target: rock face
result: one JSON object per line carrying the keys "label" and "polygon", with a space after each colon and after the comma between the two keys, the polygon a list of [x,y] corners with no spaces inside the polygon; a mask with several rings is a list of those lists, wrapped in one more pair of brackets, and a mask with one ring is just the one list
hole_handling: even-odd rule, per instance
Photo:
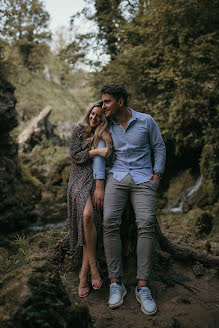
{"label": "rock face", "polygon": [[0,230],[2,233],[16,230],[28,224],[29,222],[34,220],[34,215],[31,214],[36,202],[40,199],[40,190],[33,179],[24,172],[21,167],[18,156],[18,147],[10,135],[10,131],[17,125],[17,114],[15,110],[15,105],[16,101],[13,95],[15,89],[8,82],[0,80]]}
{"label": "rock face", "polygon": [[14,91],[14,89],[12,85],[5,81],[0,80],[0,114],[1,130],[1,134],[6,134],[14,128],[18,124],[17,119],[17,114],[15,110],[15,105],[16,101],[13,95]]}
{"label": "rock face", "polygon": [[0,274],[1,280],[0,303],[0,327],[4,328],[15,327],[19,328],[30,327],[46,327],[50,328],[59,327],[69,327],[92,328],[91,320],[87,306],[83,304],[78,304],[75,299],[71,302],[62,282],[56,261],[56,254],[53,248],[49,247],[49,243],[56,241],[54,236],[49,233],[45,234],[40,233],[28,239],[22,239],[22,245],[18,245],[15,253],[12,257],[10,270],[7,269],[3,272],[4,260],[1,264]]}

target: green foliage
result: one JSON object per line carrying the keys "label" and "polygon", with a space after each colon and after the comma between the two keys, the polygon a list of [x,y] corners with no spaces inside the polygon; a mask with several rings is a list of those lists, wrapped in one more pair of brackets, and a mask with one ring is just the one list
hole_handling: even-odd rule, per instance
{"label": "green foliage", "polygon": [[72,69],[70,70],[76,70],[78,62],[79,63],[80,61],[80,63],[84,61],[85,53],[85,49],[83,48],[81,43],[77,40],[76,35],[73,28],[62,26],[56,30],[54,34],[53,41],[53,51],[62,62],[67,64],[66,66],[70,68]]}
{"label": "green foliage", "polygon": [[12,247],[19,252],[25,255],[27,253],[30,246],[30,237],[21,234],[21,235],[18,234],[14,236],[14,239],[11,244],[12,244]]}
{"label": "green foliage", "polygon": [[47,30],[49,18],[49,14],[45,11],[43,1],[39,0],[4,0],[0,14],[1,19],[1,35],[6,36],[10,40],[23,40],[25,39],[32,42],[43,42],[47,41],[51,37]]}
{"label": "green foliage", "polygon": [[124,19],[121,12],[120,7],[121,0],[95,0],[95,7],[96,11],[93,18],[97,23],[98,27],[98,36],[97,34],[98,39],[102,41],[105,40],[106,53],[110,55],[113,60],[119,53],[119,47],[120,31],[121,25]]}
{"label": "green foliage", "polygon": [[15,235],[11,243],[11,249],[13,249],[13,254],[6,258],[5,258],[1,261],[1,265],[0,274],[4,274],[9,271],[13,270],[27,263],[27,258],[28,254],[31,250],[30,245],[30,238],[31,237],[20,234],[16,234],[18,235]]}
{"label": "green foliage", "polygon": [[14,45],[10,45],[8,41],[6,40],[0,39],[0,68],[1,78],[8,82],[9,78],[12,75],[16,75],[18,71],[19,67],[23,65],[23,61],[20,53],[18,48]]}
{"label": "green foliage", "polygon": [[66,45],[67,46],[59,50],[58,56],[62,61],[66,61],[73,69],[75,65],[78,61],[83,59],[85,57],[85,53],[83,52],[81,47],[79,43],[76,41],[72,41],[72,42]]}
{"label": "green foliage", "polygon": [[123,31],[119,45],[120,52],[117,57],[103,68],[101,72],[95,73],[93,83],[99,89],[103,84],[104,75],[104,84],[111,83],[124,83],[132,97],[132,104],[136,109],[153,115],[158,123],[165,139],[174,144],[175,153],[182,157],[185,148],[200,149],[204,142],[206,136],[212,128],[218,124],[218,113],[215,108],[218,102],[217,81],[218,60],[216,37],[216,19],[218,11],[217,1],[195,0],[167,1],[153,0],[149,5],[147,1],[138,1],[138,5],[134,16],[123,24]]}
{"label": "green foliage", "polygon": [[38,254],[38,247],[37,243],[42,242],[47,247],[49,245],[54,245],[69,233],[64,231],[59,231],[53,228],[46,228],[43,232],[33,235],[33,236],[25,234],[20,233],[15,235],[11,237],[10,250],[9,256],[1,259],[0,272],[0,278],[6,274],[6,272],[11,272],[18,268],[31,262],[32,258],[31,254]]}
{"label": "green foliage", "polygon": [[45,11],[43,2],[39,0],[4,0],[0,14],[1,21],[0,28],[0,35],[8,40],[18,48],[22,56],[24,65],[35,69],[36,61],[36,57],[34,61],[33,59],[38,53],[38,57],[37,64],[38,64],[40,58],[48,52],[48,48],[45,42],[51,39],[51,35],[48,29],[49,14]]}
{"label": "green foliage", "polygon": [[[16,74],[10,74],[8,77],[9,81],[16,87],[15,94],[17,100],[16,109],[17,112],[21,121],[16,134],[22,131],[22,129],[26,126],[28,121],[40,113],[40,112],[45,106],[50,105],[53,109],[50,118],[56,122],[62,122],[66,121],[71,122],[76,122],[81,119],[82,116],[88,108],[90,103],[92,100],[90,87],[87,84],[89,73],[82,70],[72,72],[68,64],[63,62],[50,52],[45,63],[45,70],[38,70],[35,72],[29,70],[21,65],[18,65],[16,69]],[[48,73],[46,77],[46,69]],[[18,60],[16,56],[15,61]]]}
{"label": "green foliage", "polygon": [[1,39],[0,40],[0,75],[2,79],[8,74],[9,70],[9,66],[7,60],[7,52],[6,45],[7,45],[6,41],[5,41]]}
{"label": "green foliage", "polygon": [[[107,54],[106,58],[113,60],[119,53],[121,39],[123,28],[123,24],[125,20],[123,16],[123,9],[121,5],[124,1],[120,0],[109,0],[111,1],[103,0],[99,0],[95,1],[85,0],[86,6],[81,12],[76,14],[71,17],[71,26],[75,26],[74,25],[75,20],[79,17],[83,20],[87,20],[94,23],[90,28],[89,32],[82,34],[77,33],[76,37],[77,43],[80,47],[80,53],[84,55],[84,60],[87,64],[92,66],[99,70],[103,64],[101,56],[104,54]],[[96,53],[95,54],[96,59],[86,58],[86,54],[90,52]],[[96,30],[95,25],[98,27]]]}
{"label": "green foliage", "polygon": [[[167,146],[167,161],[165,179],[169,180],[179,172],[189,168],[201,172],[203,176],[202,185],[198,193],[194,197],[192,206],[198,206],[203,209],[210,205],[212,213],[214,204],[219,195],[217,184],[218,178],[218,150],[216,146],[218,138],[219,113],[218,108],[219,99],[218,84],[218,24],[219,8],[217,0],[178,0],[155,0],[149,1],[145,0],[117,1],[119,11],[123,18],[118,24],[120,31],[114,44],[116,50],[108,63],[102,66],[101,70],[94,73],[91,82],[97,93],[103,85],[114,83],[124,84],[130,95],[130,106],[139,111],[151,114],[157,122]],[[107,10],[114,2],[110,1],[106,4],[99,1],[93,1],[96,11],[90,18],[97,22],[99,35],[104,39],[102,43],[107,44],[109,35],[104,34],[109,21],[113,28],[112,19],[113,13]],[[106,45],[104,49],[107,54],[108,49]],[[101,16],[101,12],[105,14],[105,17]],[[117,23],[115,16],[113,21]]]}
{"label": "green foliage", "polygon": [[51,277],[48,275],[47,279],[42,281],[34,281],[35,289],[36,290],[32,300],[21,311],[18,318],[22,318],[22,322],[28,327],[38,326],[43,327],[54,327],[54,325],[60,327],[66,327],[66,321],[64,317],[62,316],[62,312],[67,305],[62,295],[63,291],[58,292],[57,287],[54,280],[54,275],[51,274]]}

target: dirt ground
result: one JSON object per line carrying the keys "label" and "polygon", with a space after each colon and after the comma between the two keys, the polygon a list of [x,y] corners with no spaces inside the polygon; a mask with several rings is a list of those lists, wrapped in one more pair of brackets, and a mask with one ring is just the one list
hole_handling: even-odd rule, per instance
{"label": "dirt ground", "polygon": [[[192,265],[190,264],[177,263],[171,260],[166,264],[155,263],[150,283],[150,287],[157,304],[158,310],[157,314],[153,316],[148,316],[142,313],[140,309],[140,305],[135,298],[135,269],[133,265],[126,270],[123,280],[128,292],[123,305],[116,309],[110,309],[107,304],[109,293],[109,282],[107,278],[106,267],[103,272],[103,287],[99,290],[95,291],[90,288],[90,294],[85,298],[80,299],[77,295],[78,277],[78,272],[66,272],[62,274],[62,279],[72,301],[83,302],[88,306],[92,321],[93,327],[98,328],[148,328],[152,327],[167,328],[215,328],[219,327],[219,283],[217,270],[204,267],[197,263]],[[165,273],[165,265],[167,269]]]}
{"label": "dirt ground", "polygon": [[[124,304],[116,309],[110,309],[107,303],[109,295],[109,281],[107,277],[107,270],[103,253],[99,258],[103,285],[100,290],[94,291],[90,284],[90,294],[85,298],[79,298],[77,293],[79,268],[67,270],[63,262],[60,273],[65,287],[70,296],[71,301],[85,304],[88,306],[94,328],[219,328],[219,274],[218,270],[212,267],[207,267],[198,262],[185,262],[172,259],[170,254],[160,251],[158,247],[158,251],[154,256],[154,262],[149,286],[158,308],[156,315],[152,316],[147,316],[141,312],[140,305],[137,301],[135,296],[136,278],[136,259],[132,258],[125,259],[125,262],[123,282],[127,289],[127,294],[124,300]],[[194,238],[188,237],[194,235],[180,225],[171,231],[166,227],[167,223],[162,218],[161,230],[174,243],[193,247],[202,252],[208,254],[205,244],[201,239],[197,244]]]}

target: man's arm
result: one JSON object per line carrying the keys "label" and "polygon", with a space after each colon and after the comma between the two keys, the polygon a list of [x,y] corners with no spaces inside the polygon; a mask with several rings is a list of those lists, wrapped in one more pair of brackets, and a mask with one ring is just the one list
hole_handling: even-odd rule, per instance
{"label": "man's arm", "polygon": [[94,207],[98,210],[102,210],[103,209],[104,193],[104,180],[98,179],[95,181],[96,185],[94,193],[93,198]]}
{"label": "man's arm", "polygon": [[[105,169],[105,158],[99,156],[95,156],[93,160],[93,176],[95,180],[96,184],[96,187],[94,193],[93,200],[94,206],[97,210],[101,210],[103,208],[104,192]],[[102,140],[100,140],[98,144],[98,148],[106,147],[105,146],[105,142]]]}
{"label": "man's arm", "polygon": [[155,120],[151,117],[149,126],[150,128],[149,133],[151,149],[152,147],[154,154],[154,174],[152,174],[149,178],[151,179],[155,179],[159,184],[160,180],[160,176],[164,171],[165,167],[166,155],[166,148],[163,140],[158,126]]}

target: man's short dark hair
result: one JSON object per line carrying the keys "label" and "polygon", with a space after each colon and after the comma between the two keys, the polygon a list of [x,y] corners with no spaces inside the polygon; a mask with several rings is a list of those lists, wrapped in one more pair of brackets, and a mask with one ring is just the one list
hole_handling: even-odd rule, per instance
{"label": "man's short dark hair", "polygon": [[113,96],[117,101],[122,98],[123,100],[124,98],[124,106],[127,106],[128,102],[128,94],[126,90],[122,85],[117,84],[113,84],[111,85],[107,85],[102,88],[100,92],[101,95],[105,94],[109,94]]}

